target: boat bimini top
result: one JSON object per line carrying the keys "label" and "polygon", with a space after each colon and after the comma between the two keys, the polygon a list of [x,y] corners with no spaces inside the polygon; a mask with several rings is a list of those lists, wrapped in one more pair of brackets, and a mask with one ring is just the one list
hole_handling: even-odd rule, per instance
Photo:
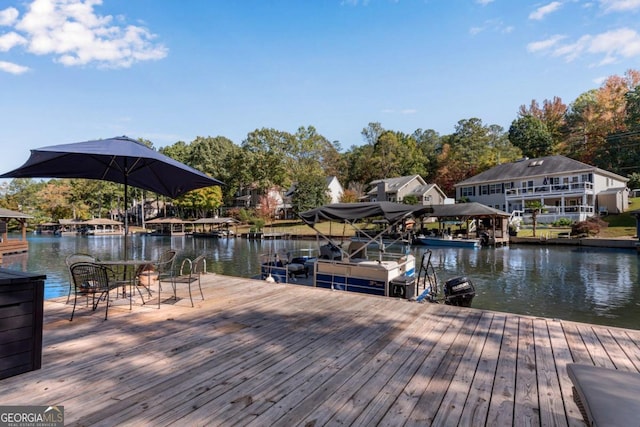
{"label": "boat bimini top", "polygon": [[331,243],[331,238],[327,236],[317,229],[315,225],[320,222],[327,221],[340,222],[349,225],[358,231],[357,223],[365,219],[372,218],[383,218],[388,226],[378,231],[376,235],[366,235],[370,239],[368,243],[379,243],[382,248],[382,236],[408,219],[415,218],[431,214],[433,210],[432,206],[412,205],[390,202],[366,202],[364,203],[339,203],[326,205],[303,212],[299,214],[300,218],[309,226],[315,230],[319,236],[321,236]]}

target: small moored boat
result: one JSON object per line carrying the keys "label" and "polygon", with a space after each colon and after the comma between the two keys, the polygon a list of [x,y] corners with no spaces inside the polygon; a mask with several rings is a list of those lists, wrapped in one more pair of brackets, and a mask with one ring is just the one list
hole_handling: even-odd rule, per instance
{"label": "small moored boat", "polygon": [[474,248],[479,248],[481,245],[481,239],[461,238],[455,238],[447,234],[445,234],[441,236],[431,236],[419,235],[415,237],[415,241],[421,245],[432,246],[446,246]]}

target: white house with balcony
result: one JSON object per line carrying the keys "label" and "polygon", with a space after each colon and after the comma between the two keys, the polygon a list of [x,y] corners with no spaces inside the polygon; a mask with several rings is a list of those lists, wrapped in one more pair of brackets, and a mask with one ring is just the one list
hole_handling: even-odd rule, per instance
{"label": "white house with balcony", "polygon": [[517,212],[526,212],[529,203],[538,201],[545,207],[536,219],[540,222],[552,222],[563,217],[575,221],[582,221],[591,216],[607,213],[621,213],[627,208],[629,191],[627,187],[628,179],[614,173],[562,156],[548,156],[534,159],[525,158],[511,163],[501,164],[461,182],[455,184],[457,200],[475,201],[510,213]]}

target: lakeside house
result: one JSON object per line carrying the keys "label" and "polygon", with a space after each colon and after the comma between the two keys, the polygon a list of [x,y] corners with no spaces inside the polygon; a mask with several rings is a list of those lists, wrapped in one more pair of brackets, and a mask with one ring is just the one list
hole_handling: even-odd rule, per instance
{"label": "lakeside house", "polygon": [[539,202],[545,207],[537,217],[537,221],[551,223],[563,217],[577,222],[599,214],[623,213],[628,206],[629,192],[627,185],[628,179],[617,174],[559,155],[531,159],[526,158],[510,163],[501,164],[454,185],[456,192],[456,199],[477,202],[511,213],[525,213],[529,202]]}
{"label": "lakeside house", "polygon": [[421,205],[440,205],[453,203],[440,188],[437,184],[429,184],[419,175],[412,175],[392,178],[388,178],[371,181],[369,185],[371,188],[363,198],[363,201],[378,202],[385,201],[401,203],[405,197],[411,196],[415,196]]}
{"label": "lakeside house", "polygon": [[[251,208],[260,209],[264,199],[273,204],[272,208],[275,214],[276,218],[283,219],[293,218],[294,216],[292,209],[292,197],[296,188],[294,183],[288,190],[284,191],[281,187],[275,186],[265,191],[261,191],[256,185],[252,185],[245,187],[238,191],[235,198],[235,207],[249,209]],[[334,176],[326,177],[326,189],[331,203],[338,203],[342,196],[344,190],[338,179]]]}

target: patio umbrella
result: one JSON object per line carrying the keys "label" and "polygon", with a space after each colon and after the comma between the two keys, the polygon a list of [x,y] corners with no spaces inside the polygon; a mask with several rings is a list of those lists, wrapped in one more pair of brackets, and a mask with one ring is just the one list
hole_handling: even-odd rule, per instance
{"label": "patio umbrella", "polygon": [[[113,138],[50,146],[31,150],[31,155],[24,165],[12,171],[2,174],[0,178],[78,178],[102,180],[124,184],[124,193],[125,213],[127,209],[128,186],[132,186],[174,198],[194,189],[223,184],[222,182],[184,164],[161,154],[130,138],[123,136]],[[125,233],[128,233],[128,220],[125,214]]]}

